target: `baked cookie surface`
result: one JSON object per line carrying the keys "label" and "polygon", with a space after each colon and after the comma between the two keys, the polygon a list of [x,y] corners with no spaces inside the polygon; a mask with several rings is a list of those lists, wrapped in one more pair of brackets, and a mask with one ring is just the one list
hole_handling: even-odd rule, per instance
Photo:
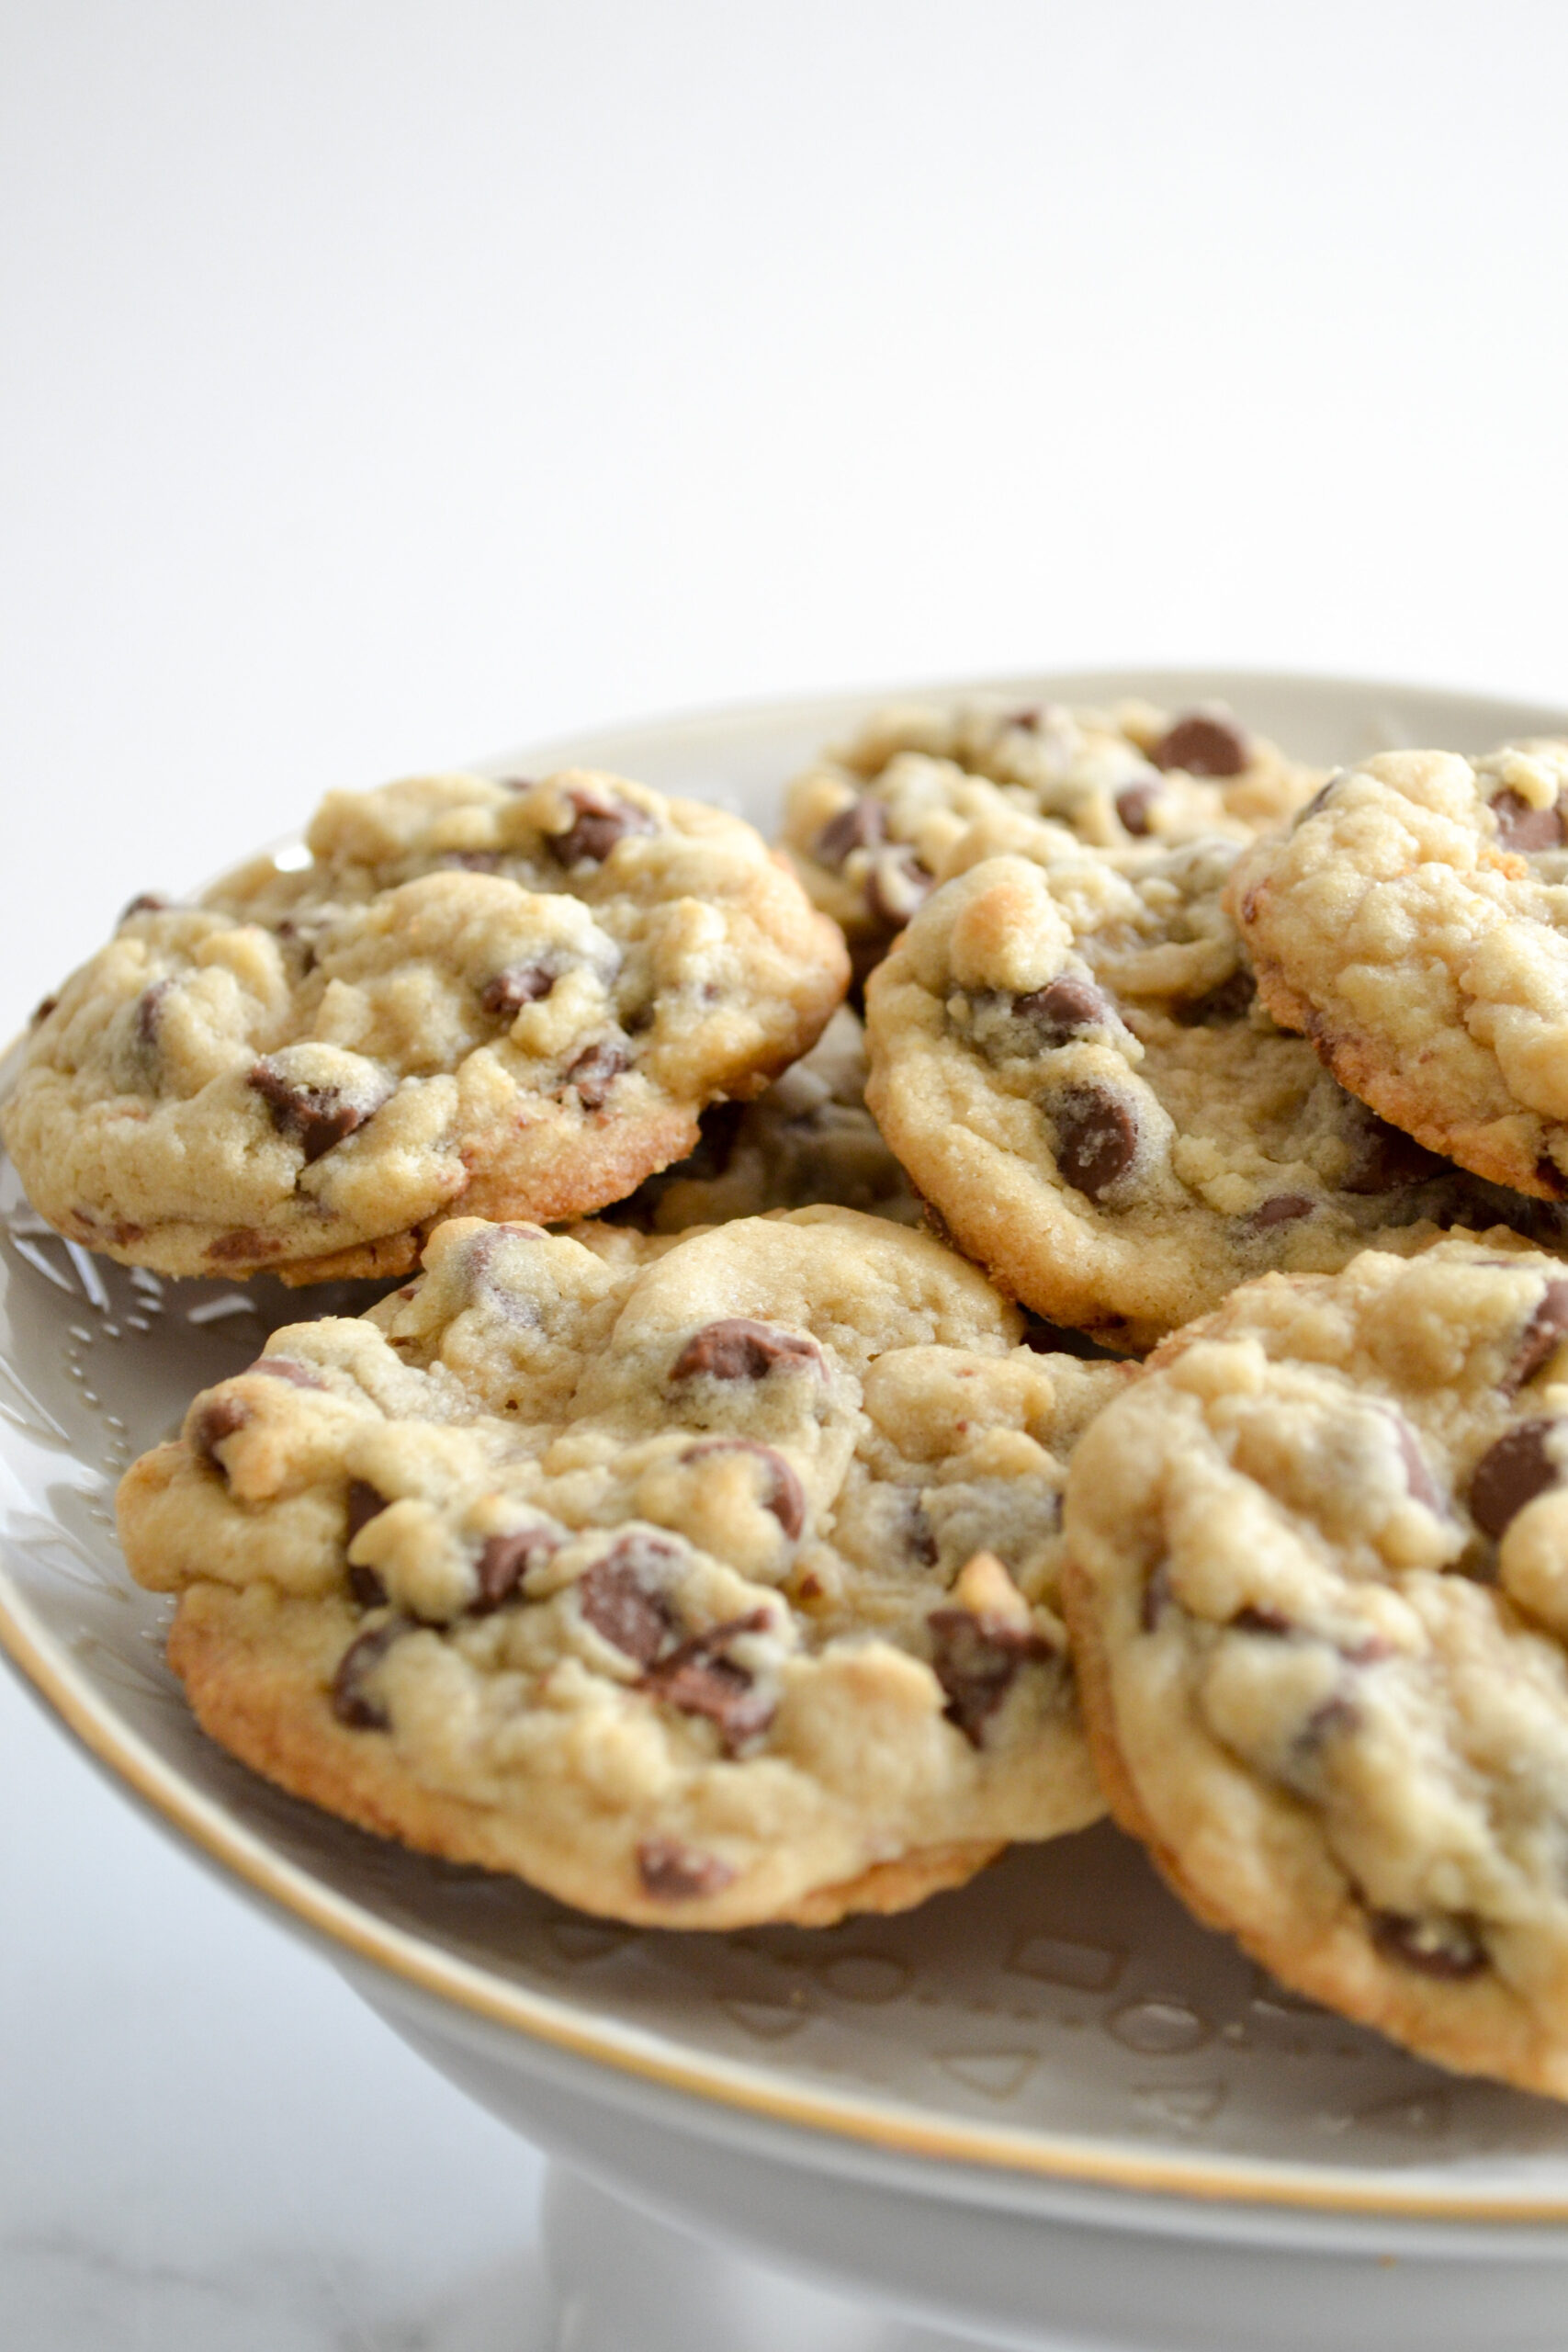
{"label": "baked cookie surface", "polygon": [[1542,741],[1516,743],[1475,762],[1436,752],[1391,752],[1335,776],[1285,840],[1252,849],[1238,865],[1232,900],[1269,1008],[1285,1025],[1305,1031],[1342,1081],[1396,1125],[1483,1175],[1539,1197],[1568,1198],[1568,849],[1564,845],[1568,742]]}
{"label": "baked cookie surface", "polygon": [[1560,1264],[1533,1252],[1451,1239],[1411,1262],[1367,1252],[1335,1277],[1272,1277],[1240,1289],[1218,1314],[1173,1338],[1083,1439],[1069,1476],[1067,1599],[1097,1761],[1112,1807],[1202,1919],[1229,1929],[1282,1981],[1448,2065],[1568,2097],[1568,1285]]}
{"label": "baked cookie surface", "polygon": [[693,1148],[700,1110],[719,1095],[750,1096],[812,1044],[848,985],[843,944],[752,830],[736,818],[604,775],[576,772],[513,787],[472,776],[443,776],[327,797],[310,828],[306,864],[256,859],[186,906],[136,901],[114,938],[42,1010],[4,1115],[4,1136],[35,1207],[64,1234],[125,1261],[171,1273],[277,1272],[289,1281],[406,1272],[431,1221],[455,1210],[553,1219],[591,1212]]}
{"label": "baked cookie surface", "polygon": [[[1109,855],[1061,853],[1055,830],[1010,816],[998,827],[1007,839],[1033,842],[1034,855],[987,857],[953,875],[921,910],[868,983],[869,1102],[893,1149],[960,1246],[987,1267],[1001,1287],[1045,1317],[1134,1351],[1218,1304],[1235,1285],[1269,1270],[1333,1271],[1372,1243],[1405,1254],[1429,1245],[1445,1227],[1508,1225],[1557,1247],[1560,1213],[1457,1170],[1380,1120],[1331,1079],[1304,1038],[1282,1032],[1256,1000],[1251,974],[1224,899],[1237,844],[1213,840]],[[999,829],[978,825],[957,848],[956,862],[984,851]]]}
{"label": "baked cookie surface", "polygon": [[1243,840],[1286,822],[1317,788],[1323,773],[1293,763],[1221,706],[1204,706],[1172,717],[1145,703],[1125,703],[1109,712],[976,700],[953,706],[916,702],[891,705],[870,719],[852,741],[817,761],[788,787],[782,841],[815,904],[839,922],[865,969],[923,901],[965,827],[1009,811],[1053,821],[1076,839],[1107,850],[1215,834]]}
{"label": "baked cookie surface", "polygon": [[641,1922],[713,1928],[776,1917],[823,1923],[855,1906],[896,1908],[970,1875],[1005,1842],[1073,1829],[1099,1814],[1058,1607],[1062,1466],[1078,1430],[1128,1374],[1021,1346],[1021,1319],[971,1268],[929,1238],[853,1212],[824,1207],[645,1244],[625,1233],[612,1259],[533,1227],[449,1220],[426,1246],[426,1274],[356,1320],[325,1318],[275,1333],[258,1363],[195,1399],[179,1442],[141,1458],[121,1485],[121,1536],[139,1581],[182,1594],[169,1648],[205,1728],[253,1767],[354,1821],[447,1857],[512,1871],[581,1907]]}

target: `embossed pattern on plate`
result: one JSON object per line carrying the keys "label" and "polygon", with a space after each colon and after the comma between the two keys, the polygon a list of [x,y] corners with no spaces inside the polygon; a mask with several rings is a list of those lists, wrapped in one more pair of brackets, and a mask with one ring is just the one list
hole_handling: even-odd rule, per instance
{"label": "embossed pattern on plate", "polygon": [[[1525,2197],[1568,2212],[1568,2109],[1437,2071],[1279,1989],[1224,1939],[1200,1929],[1160,1885],[1136,1849],[1106,1826],[1037,1850],[1017,1849],[971,1885],[895,1919],[852,1919],[830,1930],[759,1929],[721,1936],[636,1931],[581,1917],[514,1883],[423,1860],[350,1830],[252,1778],[198,1734],[161,1657],[168,1605],[131,1587],[113,1540],[112,1487],[130,1458],[176,1427],[191,1393],[249,1361],[270,1328],[323,1312],[355,1312],[378,1293],[368,1284],[293,1294],[274,1283],[174,1282],[112,1265],[52,1235],[30,1211],[8,1166],[0,1169],[0,1633],[119,1769],[135,1745],[164,1775],[367,1921],[381,1924],[481,1977],[527,2027],[529,2000],[568,2014],[612,2063],[625,2064],[627,2033],[680,2059],[687,2084],[709,2070],[715,2097],[767,2106],[771,2086],[830,2104],[851,2134],[893,2110],[936,2135],[996,2128],[1016,2150],[1036,2135],[1067,2173],[1073,2150],[1165,2155],[1201,2190],[1218,2178],[1326,2166],[1354,2202],[1358,2184],[1433,2183],[1472,2195],[1477,2212]],[[1447,740],[1464,749],[1552,723],[1549,713],[1435,695],[1306,682],[1157,677],[1003,681],[1006,692],[1089,700],[1139,690],[1177,703],[1220,692],[1302,755],[1333,760],[1395,740]],[[663,725],[552,748],[735,805],[767,824],[775,788],[800,759],[868,705],[850,699]]]}

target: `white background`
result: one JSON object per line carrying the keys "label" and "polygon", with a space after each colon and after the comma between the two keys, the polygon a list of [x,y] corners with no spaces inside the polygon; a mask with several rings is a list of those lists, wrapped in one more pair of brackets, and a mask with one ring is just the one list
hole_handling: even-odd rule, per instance
{"label": "white background", "polygon": [[[245,9],[185,0],[10,0],[1,8],[0,783],[5,827],[0,1012],[8,1030],[139,888],[188,882],[301,819],[319,793],[636,712],[808,687],[1022,667],[1188,661],[1358,671],[1568,699],[1564,636],[1568,11],[1540,5],[1157,5],[1121,0],[613,5],[613,0],[279,0]],[[331,1977],[143,1831],[7,1687],[0,1690],[0,2339],[39,2352],[510,2346],[532,2277],[533,2160],[409,2059]]]}

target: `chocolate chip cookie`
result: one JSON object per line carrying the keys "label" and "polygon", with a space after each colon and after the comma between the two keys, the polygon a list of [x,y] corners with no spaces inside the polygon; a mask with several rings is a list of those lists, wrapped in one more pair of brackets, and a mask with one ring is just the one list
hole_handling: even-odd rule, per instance
{"label": "chocolate chip cookie", "polygon": [[1213,1316],[1174,1336],[1085,1436],[1072,1462],[1067,1507],[1067,1602],[1097,1761],[1112,1807],[1202,1919],[1229,1929],[1283,1982],[1450,2066],[1568,2098],[1568,1287],[1561,1263],[1527,1250],[1452,1239],[1409,1261],[1369,1251],[1333,1277],[1269,1277],[1242,1288]]}
{"label": "chocolate chip cookie", "polygon": [[1170,716],[1145,704],[1126,703],[1109,713],[976,699],[957,707],[904,702],[878,712],[849,744],[825,754],[789,786],[782,841],[814,902],[841,923],[861,969],[869,968],[929,893],[944,859],[966,826],[1007,809],[1055,821],[1080,841],[1109,849],[1217,833],[1242,840],[1286,821],[1314,792],[1323,773],[1293,763],[1218,705]]}
{"label": "chocolate chip cookie", "polygon": [[708,1928],[775,1918],[825,1923],[851,1908],[897,1908],[971,1874],[1004,1843],[1073,1829],[1099,1813],[1057,1600],[1063,1464],[1080,1429],[1129,1376],[1124,1367],[1033,1353],[1017,1310],[932,1238],[849,1210],[821,1207],[646,1243],[626,1233],[610,1259],[530,1226],[449,1220],[428,1241],[424,1273],[359,1319],[325,1318],[275,1333],[259,1362],[194,1400],[180,1438],[133,1464],[120,1490],[121,1534],[138,1580],[181,1595],[169,1650],[206,1729],[260,1771],[354,1821],[427,1850],[513,1872],[584,1908],[640,1922]]}
{"label": "chocolate chip cookie", "polygon": [[430,1224],[455,1210],[553,1219],[591,1212],[694,1148],[705,1104],[755,1093],[814,1042],[850,977],[842,941],[752,830],[738,819],[606,775],[578,772],[516,786],[448,775],[327,797],[310,826],[304,860],[259,858],[187,905],[134,901],[113,940],[42,1008],[4,1118],[4,1136],[36,1208],[64,1234],[124,1261],[175,1274],[275,1271],[290,1282],[407,1271]]}
{"label": "chocolate chip cookie", "polygon": [[1474,762],[1436,752],[1389,753],[1332,778],[1284,841],[1252,850],[1237,866],[1232,901],[1270,1010],[1282,1023],[1305,1032],[1341,1080],[1387,1119],[1483,1176],[1550,1200],[1568,1199],[1568,742],[1520,742]]}
{"label": "chocolate chip cookie", "polygon": [[1271,1268],[1332,1272],[1371,1243],[1407,1255],[1458,1222],[1482,1231],[1502,1223],[1559,1247],[1560,1211],[1460,1172],[1380,1119],[1333,1080],[1304,1039],[1281,1032],[1260,1003],[1224,895],[1238,845],[1215,840],[1113,854],[1058,854],[1035,826],[1037,858],[988,857],[949,879],[921,910],[868,983],[869,1102],[892,1148],[958,1243],[1040,1315],[1090,1331],[1108,1345],[1134,1351],[1220,1302],[1234,1286]]}
{"label": "chocolate chip cookie", "polygon": [[604,1213],[611,1219],[650,1233],[676,1233],[691,1227],[820,1203],[857,1208],[907,1224],[919,1223],[922,1206],[864,1105],[866,1065],[863,1025],[848,1007],[838,1009],[816,1046],[752,1103],[717,1102],[701,1115],[701,1139],[694,1154],[645,1182],[629,1199]]}

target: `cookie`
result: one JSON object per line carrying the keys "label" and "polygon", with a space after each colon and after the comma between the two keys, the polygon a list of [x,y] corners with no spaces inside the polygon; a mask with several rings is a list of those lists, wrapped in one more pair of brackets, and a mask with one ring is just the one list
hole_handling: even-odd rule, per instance
{"label": "cookie", "polygon": [[814,902],[842,925],[861,969],[868,969],[928,895],[944,858],[967,825],[1009,810],[1055,822],[1084,842],[1109,849],[1213,834],[1242,839],[1285,822],[1315,791],[1323,774],[1292,762],[1217,705],[1170,717],[1148,705],[1128,703],[1107,714],[1045,704],[1021,707],[991,699],[958,705],[897,704],[876,714],[849,744],[820,758],[788,787],[782,841]]}
{"label": "cookie", "polygon": [[1073,1829],[1099,1814],[1057,1601],[1063,1464],[1080,1428],[1127,1377],[1124,1367],[1037,1354],[1019,1341],[1023,1323],[973,1269],[927,1236],[844,1209],[818,1208],[645,1242],[628,1231],[610,1257],[527,1226],[448,1220],[426,1245],[426,1273],[356,1320],[326,1318],[275,1333],[258,1363],[195,1399],[180,1439],[136,1463],[120,1488],[121,1535],[138,1580],[182,1595],[168,1649],[206,1729],[259,1771],[356,1823],[449,1858],[513,1871],[581,1908],[638,1922],[706,1928],[779,1918],[825,1923],[850,1907],[895,1908],[969,1875],[1005,1843]]}
{"label": "cookie", "polygon": [[114,938],[41,1009],[3,1128],[33,1205],[63,1233],[125,1261],[175,1274],[275,1271],[288,1282],[406,1272],[432,1222],[455,1211],[555,1220],[591,1212],[694,1148],[707,1102],[752,1094],[812,1044],[848,985],[843,943],[753,831],[736,818],[605,775],[572,771],[533,785],[446,775],[327,797],[310,828],[306,860],[258,858],[187,905],[136,900]]}
{"label": "cookie", "polygon": [[1332,1080],[1304,1039],[1280,1030],[1261,1005],[1223,896],[1238,846],[1211,840],[1171,849],[1052,857],[1034,831],[1043,864],[1011,856],[985,859],[943,884],[868,983],[869,1102],[893,1149],[959,1245],[1033,1310],[1123,1350],[1141,1350],[1267,1270],[1334,1271],[1369,1244],[1407,1254],[1429,1245],[1445,1227],[1509,1225],[1555,1247],[1562,1239],[1561,1213],[1457,1171],[1382,1121]]}
{"label": "cookie", "polygon": [[1454,1238],[1410,1261],[1369,1251],[1334,1277],[1269,1277],[1240,1289],[1216,1315],[1173,1337],[1085,1436],[1072,1463],[1066,1511],[1068,1608],[1096,1756],[1112,1807],[1202,1919],[1230,1931],[1281,1981],[1448,2066],[1568,2097],[1568,1283],[1558,1261]]}
{"label": "cookie", "polygon": [[1475,762],[1436,752],[1390,752],[1332,779],[1284,842],[1257,847],[1237,866],[1233,901],[1267,1001],[1280,1022],[1307,1034],[1341,1080],[1385,1117],[1484,1177],[1546,1199],[1568,1198],[1568,855],[1563,841],[1568,743],[1547,741],[1513,745]]}
{"label": "cookie", "polygon": [[702,1140],[690,1157],[646,1181],[630,1198],[604,1213],[609,1220],[651,1233],[676,1233],[693,1227],[820,1203],[853,1207],[908,1225],[919,1222],[922,1206],[864,1105],[866,1065],[863,1025],[848,1007],[839,1008],[816,1046],[751,1104],[717,1103],[701,1115]]}

